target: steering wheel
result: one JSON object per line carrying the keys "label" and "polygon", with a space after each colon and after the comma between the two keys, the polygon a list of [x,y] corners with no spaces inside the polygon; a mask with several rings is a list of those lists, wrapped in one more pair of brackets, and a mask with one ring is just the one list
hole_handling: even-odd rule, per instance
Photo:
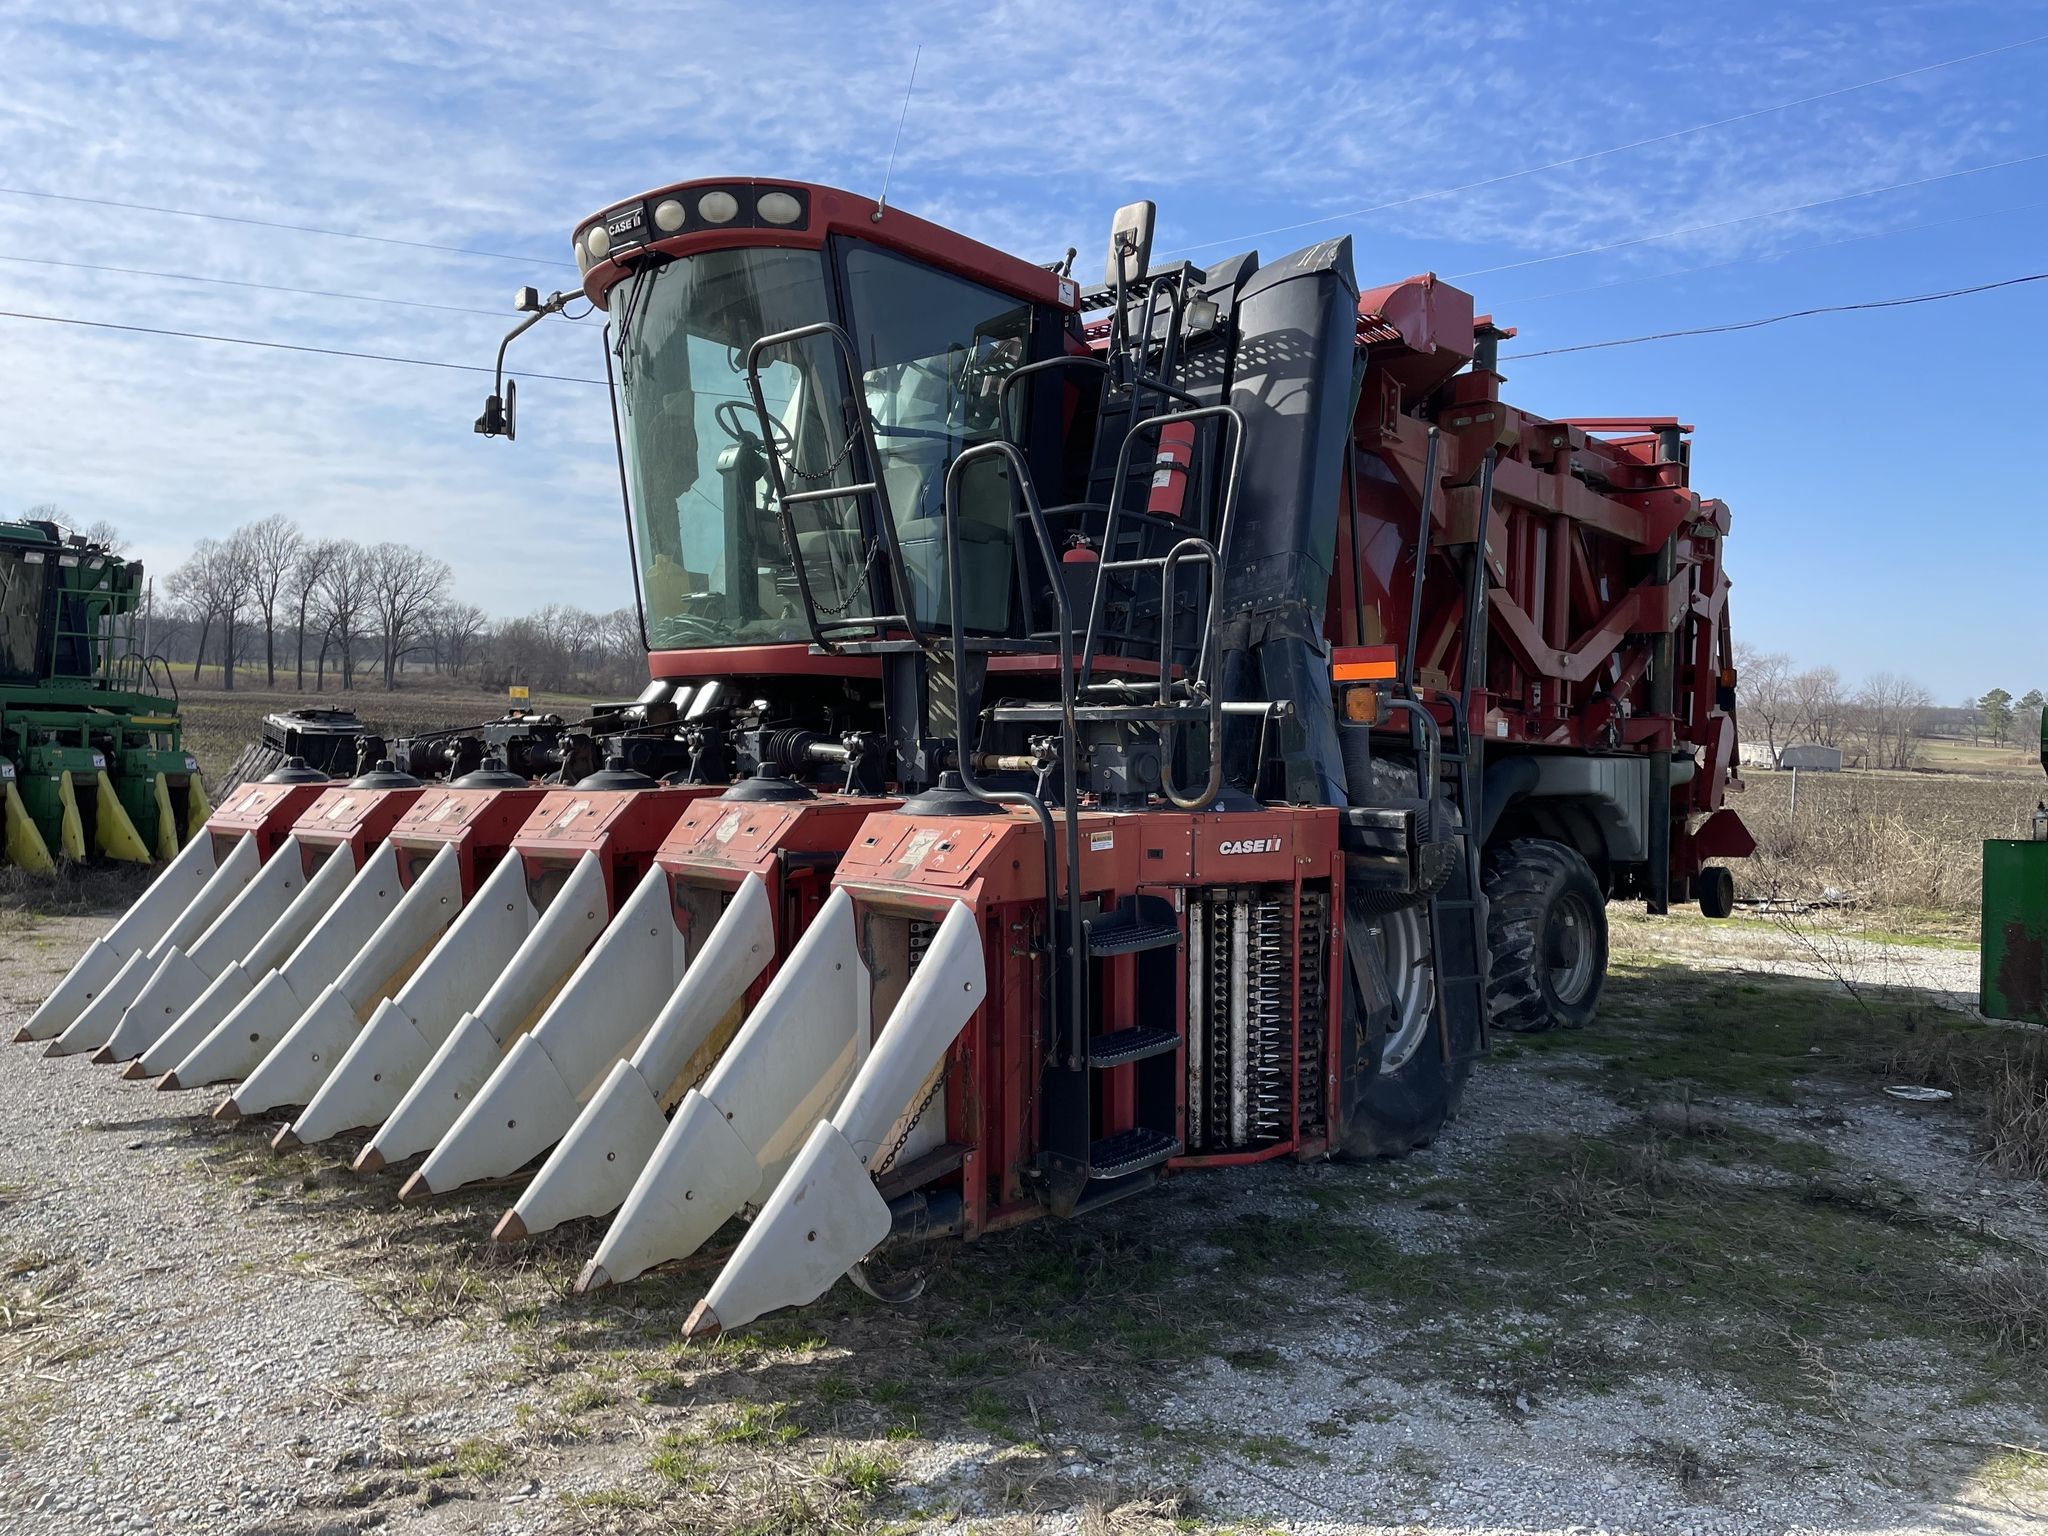
{"label": "steering wheel", "polygon": [[[733,442],[744,445],[757,445],[761,441],[754,429],[762,419],[750,402],[727,398],[714,409],[714,421],[722,432]],[[787,427],[770,415],[769,420],[776,452],[786,458],[793,452],[793,438]]]}

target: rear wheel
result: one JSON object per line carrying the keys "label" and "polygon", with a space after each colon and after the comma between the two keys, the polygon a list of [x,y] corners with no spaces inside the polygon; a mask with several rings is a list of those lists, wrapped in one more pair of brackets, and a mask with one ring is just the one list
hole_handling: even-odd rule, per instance
{"label": "rear wheel", "polygon": [[1698,905],[1704,917],[1723,920],[1732,914],[1735,894],[1732,872],[1723,866],[1707,866],[1698,871],[1696,886]]}
{"label": "rear wheel", "polygon": [[1604,896],[1590,866],[1574,849],[1548,839],[1524,839],[1508,844],[1490,860],[1484,883],[1489,906],[1490,979],[1488,988],[1491,1022],[1497,1028],[1518,1032],[1582,1026],[1593,1018],[1604,982],[1608,953],[1608,936]]}

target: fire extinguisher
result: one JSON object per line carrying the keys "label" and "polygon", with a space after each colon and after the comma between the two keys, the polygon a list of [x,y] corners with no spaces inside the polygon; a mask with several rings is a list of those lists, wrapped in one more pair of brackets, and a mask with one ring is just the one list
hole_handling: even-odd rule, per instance
{"label": "fire extinguisher", "polygon": [[1148,511],[1156,515],[1177,519],[1183,516],[1195,440],[1195,422],[1180,421],[1168,423],[1160,429],[1147,507]]}

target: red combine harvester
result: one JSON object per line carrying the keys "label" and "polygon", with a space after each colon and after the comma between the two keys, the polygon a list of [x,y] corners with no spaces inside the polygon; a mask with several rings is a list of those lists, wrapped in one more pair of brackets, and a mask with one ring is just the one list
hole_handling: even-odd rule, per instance
{"label": "red combine harvester", "polygon": [[[440,1050],[491,1025],[406,1192],[415,1197],[545,1159],[497,1233],[513,1241],[577,1215],[618,1213],[580,1284],[602,1286],[696,1251],[732,1216],[752,1223],[688,1325],[700,1335],[813,1299],[889,1242],[1080,1214],[1182,1170],[1280,1158],[1399,1155],[1438,1134],[1493,1029],[1535,1030],[1590,1018],[1603,983],[1610,898],[1726,914],[1749,834],[1721,801],[1737,755],[1721,504],[1689,489],[1690,429],[1674,419],[1550,420],[1502,401],[1497,327],[1432,276],[1360,292],[1343,238],[1272,260],[1151,264],[1151,204],[1119,211],[1101,286],[1002,253],[860,196],[797,182],[704,179],[615,204],[576,229],[577,293],[521,296],[521,331],[580,297],[602,308],[651,686],[556,741],[519,716],[520,773],[609,795],[697,787],[632,846],[659,847],[637,893],[594,887],[585,925],[551,917],[553,892],[507,860],[531,930],[503,975],[546,975],[509,1005],[482,997]],[[376,1112],[439,1094],[417,1040],[387,1063],[360,1058],[408,983],[399,973],[328,1009]],[[478,763],[483,748],[441,737],[398,755],[415,774]],[[303,1061],[293,1080],[308,1137],[346,1126]],[[501,382],[476,430],[513,436],[515,387]],[[495,877],[440,943],[489,920]],[[366,1172],[421,1148],[370,1142]],[[42,1036],[70,1025],[54,999]]]}

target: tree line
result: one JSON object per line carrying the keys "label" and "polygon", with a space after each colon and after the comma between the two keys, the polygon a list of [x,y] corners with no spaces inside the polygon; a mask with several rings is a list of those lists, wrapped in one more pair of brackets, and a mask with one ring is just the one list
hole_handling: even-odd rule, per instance
{"label": "tree line", "polygon": [[2038,733],[2045,700],[2038,688],[2019,698],[1999,687],[1954,707],[1938,706],[1929,690],[1913,680],[1891,672],[1878,672],[1852,688],[1832,666],[1798,668],[1790,656],[1739,644],[1736,649],[1738,719],[1746,740],[1765,744],[1774,763],[1787,745],[1812,744],[1838,748],[1867,767],[1904,770],[1918,766],[1927,739],[1940,734],[2000,745],[2032,740]]}
{"label": "tree line", "polygon": [[[195,680],[208,665],[217,666],[224,689],[257,672],[265,686],[317,693],[375,685],[394,690],[423,675],[495,689],[516,683],[556,693],[632,694],[646,681],[645,658],[636,609],[628,607],[601,614],[553,603],[527,615],[499,619],[454,594],[454,572],[445,562],[410,544],[313,537],[286,515],[276,514],[197,543],[188,558],[156,583],[146,620],[148,650],[171,663],[191,666]],[[87,534],[118,551],[123,541],[113,527],[96,523]],[[56,508],[44,506],[32,514],[62,522]]]}

